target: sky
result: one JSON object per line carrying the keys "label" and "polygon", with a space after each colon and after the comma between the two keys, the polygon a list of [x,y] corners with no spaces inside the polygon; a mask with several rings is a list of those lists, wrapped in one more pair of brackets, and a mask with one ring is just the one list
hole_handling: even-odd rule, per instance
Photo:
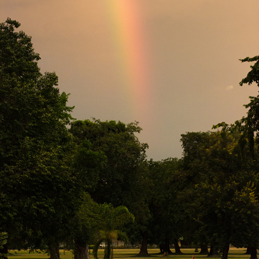
{"label": "sky", "polygon": [[103,121],[114,120],[126,123],[137,121],[143,130],[138,136],[140,141],[149,144],[146,157],[156,160],[182,156],[181,135],[188,132],[207,131],[214,125],[221,122],[232,123],[246,114],[246,109],[242,106],[249,102],[249,97],[258,95],[257,85],[239,86],[239,82],[250,70],[250,63],[241,63],[238,59],[259,55],[259,0],[105,0],[0,0],[0,21],[4,22],[9,17],[22,23],[20,29],[30,36],[35,50],[41,57],[39,64],[42,72],[56,72],[59,78],[59,88],[61,92],[70,93],[68,105],[75,106],[72,116],[79,120],[95,118]]}

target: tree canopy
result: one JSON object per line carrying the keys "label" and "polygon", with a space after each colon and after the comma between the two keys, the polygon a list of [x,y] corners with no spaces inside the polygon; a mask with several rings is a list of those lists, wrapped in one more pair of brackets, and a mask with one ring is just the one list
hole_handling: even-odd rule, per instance
{"label": "tree canopy", "polygon": [[71,145],[71,137],[66,128],[72,118],[70,114],[73,108],[66,105],[68,95],[64,93],[60,94],[57,87],[58,79],[55,73],[49,73],[41,74],[37,62],[41,58],[34,51],[30,37],[23,32],[15,32],[20,25],[17,21],[9,19],[4,23],[0,24],[0,118],[1,123],[0,132],[0,194],[1,198],[0,203],[0,231],[7,232],[10,240],[15,232],[16,239],[22,233],[29,233],[28,229],[38,233],[48,229],[49,237],[54,228],[48,228],[51,224],[57,226],[74,213],[73,208],[77,203],[77,184],[68,166],[67,161],[69,150],[73,149]]}

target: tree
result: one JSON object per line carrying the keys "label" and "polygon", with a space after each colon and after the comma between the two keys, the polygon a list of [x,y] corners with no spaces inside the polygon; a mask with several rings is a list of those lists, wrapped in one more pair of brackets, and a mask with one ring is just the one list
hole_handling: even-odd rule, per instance
{"label": "tree", "polygon": [[73,174],[77,177],[75,178],[82,183],[82,202],[80,207],[72,221],[69,227],[70,228],[71,236],[74,241],[74,255],[75,259],[84,259],[89,258],[88,247],[88,242],[94,243],[95,232],[99,230],[99,226],[101,225],[100,215],[100,206],[95,202],[94,202],[89,193],[85,193],[87,189],[92,189],[96,184],[98,177],[99,171],[105,166],[106,162],[106,157],[103,152],[95,151],[92,150],[92,144],[87,140],[83,140],[76,145],[76,151],[73,158],[71,170],[73,170]]}
{"label": "tree", "polygon": [[135,216],[137,218],[145,217],[146,211],[145,201],[145,196],[143,192],[145,181],[146,164],[145,159],[146,157],[145,150],[148,146],[145,144],[140,143],[135,134],[140,132],[141,130],[137,123],[125,124],[121,122],[109,121],[102,122],[98,120],[93,119],[93,121],[88,120],[82,121],[76,121],[72,123],[70,131],[74,137],[75,140],[78,144],[85,140],[89,141],[92,146],[92,151],[101,152],[105,155],[107,160],[105,166],[101,169],[94,176],[95,185],[89,186],[88,191],[95,202],[100,203],[110,203],[115,207],[123,205],[127,207]]}
{"label": "tree", "polygon": [[114,207],[125,206],[133,213],[136,219],[136,225],[142,225],[148,220],[149,214],[148,207],[146,201],[148,199],[147,194],[148,185],[147,174],[147,167],[145,150],[149,145],[140,143],[136,136],[141,130],[137,122],[126,124],[121,122],[109,121],[102,121],[94,119],[93,120],[77,121],[73,122],[70,130],[74,137],[77,143],[86,140],[90,142],[92,146],[92,151],[101,152],[106,156],[107,160],[105,166],[94,175],[95,184],[86,190],[91,194],[94,201],[100,204],[105,203],[111,203]]}
{"label": "tree", "polygon": [[[255,155],[256,150],[255,147],[255,141],[258,146],[259,132],[259,119],[258,115],[259,109],[259,96],[255,97],[250,97],[250,103],[244,106],[248,108],[247,117],[243,117],[240,121],[236,121],[235,125],[242,129],[243,136],[248,136],[248,140],[250,148],[249,150],[251,155],[250,163],[252,159],[253,166],[256,170],[258,166],[258,151]],[[256,61],[254,65],[251,67],[251,71],[247,74],[246,78],[242,79],[240,83],[241,87],[244,84],[252,84],[254,81],[259,87],[259,56],[256,56],[252,58],[248,57],[244,59],[241,59],[241,62],[252,62]],[[258,245],[252,241],[248,247],[251,252],[251,258],[257,258],[257,249]]]}
{"label": "tree", "polygon": [[180,248],[178,245],[178,239],[182,236],[183,226],[185,214],[179,201],[177,195],[178,191],[179,183],[178,175],[180,174],[180,169],[181,161],[176,158],[169,158],[161,161],[155,161],[151,160],[149,163],[149,177],[152,182],[152,186],[150,196],[150,201],[149,205],[152,217],[151,223],[153,242],[157,244],[160,244],[161,252],[165,254],[172,253],[169,247],[169,244],[174,243],[175,249],[175,253],[181,253]]}
{"label": "tree", "polygon": [[88,244],[89,242],[94,243],[97,238],[96,233],[100,230],[102,223],[103,225],[101,214],[101,205],[94,202],[88,193],[83,193],[83,201],[81,206],[74,218],[71,226],[72,238],[74,241],[74,259],[89,259]]}
{"label": "tree", "polygon": [[[244,146],[240,144],[239,139],[240,134],[238,132],[234,133],[229,131],[224,130],[220,132],[211,132],[203,135],[207,141],[200,141],[200,145],[196,145],[196,159],[187,159],[189,168],[196,174],[192,177],[193,187],[189,193],[195,200],[195,206],[199,210],[194,210],[196,222],[200,222],[200,229],[205,235],[207,242],[216,247],[221,248],[223,252],[222,258],[226,259],[228,255],[229,245],[231,243],[239,246],[246,245],[250,240],[249,236],[257,227],[259,222],[258,213],[259,207],[256,195],[255,195],[258,183],[255,171],[251,170],[247,164],[242,150]],[[253,235],[254,241],[258,240],[257,235]],[[199,132],[197,135],[202,136]]]}
{"label": "tree", "polygon": [[102,204],[101,207],[102,225],[102,229],[100,232],[100,238],[96,244],[95,245],[93,253],[95,258],[98,259],[97,254],[99,246],[102,242],[105,242],[105,244],[104,259],[112,259],[113,257],[112,246],[112,241],[117,239],[118,235],[120,235],[120,237],[124,237],[124,240],[127,240],[127,237],[121,232],[117,229],[119,228],[125,224],[130,221],[134,221],[134,216],[128,210],[125,206],[120,206],[115,208],[110,204]]}
{"label": "tree", "polygon": [[[258,157],[259,123],[259,119],[258,115],[259,109],[259,96],[254,97],[249,97],[251,102],[243,106],[248,109],[247,115],[233,124],[229,125],[224,122],[217,124],[214,128],[222,127],[223,131],[233,132],[238,131],[240,134],[239,140],[239,144],[241,148],[241,157],[245,162],[246,168],[246,172],[250,171],[249,172],[254,175],[251,179],[254,185],[253,188],[253,193],[251,189],[251,195],[255,195],[255,199],[258,199],[258,193],[256,172],[258,171]],[[248,58],[241,59],[241,62],[255,62],[255,64],[251,66],[251,70],[244,79],[241,80],[240,85],[246,84],[251,85],[249,84],[256,83],[259,87],[259,55],[251,58],[247,57]],[[256,228],[249,230],[249,234],[246,233],[247,229],[242,236],[245,240],[246,246],[250,248],[251,254],[251,258],[257,258],[256,251],[258,244],[258,239],[257,235],[254,231]],[[241,226],[244,227],[244,225]]]}
{"label": "tree", "polygon": [[[0,194],[1,198],[0,203],[0,232],[8,232],[8,242],[22,235],[26,235],[26,241],[31,240],[31,232],[36,238],[42,233],[46,234],[46,238],[50,247],[58,242],[51,237],[58,235],[55,231],[59,231],[59,227],[65,224],[74,213],[74,209],[78,204],[78,183],[71,171],[68,162],[69,153],[73,148],[71,137],[66,127],[70,122],[72,118],[70,114],[73,108],[66,105],[68,95],[64,93],[60,94],[57,87],[58,79],[55,73],[49,73],[41,74],[37,62],[41,58],[33,50],[31,38],[21,31],[14,31],[21,25],[16,21],[7,18],[5,23],[0,24],[0,124]],[[51,257],[58,257],[57,253]]]}

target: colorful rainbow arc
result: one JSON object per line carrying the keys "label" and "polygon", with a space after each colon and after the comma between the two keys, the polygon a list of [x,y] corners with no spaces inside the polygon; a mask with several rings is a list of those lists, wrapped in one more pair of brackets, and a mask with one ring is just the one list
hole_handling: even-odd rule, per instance
{"label": "colorful rainbow arc", "polygon": [[113,37],[115,41],[114,44],[120,58],[119,62],[124,78],[124,84],[129,90],[132,96],[132,108],[136,114],[142,113],[142,115],[147,116],[150,108],[150,76],[147,46],[146,42],[145,31],[143,28],[143,23],[140,11],[138,0],[106,0],[105,3],[108,10],[111,22]]}

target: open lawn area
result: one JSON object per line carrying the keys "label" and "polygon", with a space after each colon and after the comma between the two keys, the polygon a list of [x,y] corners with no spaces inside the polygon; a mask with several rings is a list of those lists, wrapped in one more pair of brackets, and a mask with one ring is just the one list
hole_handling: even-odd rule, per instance
{"label": "open lawn area", "polygon": [[[23,250],[19,251],[15,250],[11,250],[9,257],[11,259],[42,259],[49,258],[48,254],[43,252],[39,253],[40,252],[35,252],[29,253],[29,251],[25,251]],[[131,258],[145,258],[138,256],[139,249],[114,249],[114,258],[119,258],[124,259]],[[195,259],[204,258],[208,258],[207,255],[200,255],[194,252],[194,248],[187,249],[180,249],[184,253],[181,255],[177,255],[173,254],[168,256],[169,258],[180,259],[192,259],[193,255]],[[244,248],[230,248],[229,254],[228,258],[249,259],[251,255],[245,255],[246,249]],[[160,249],[148,249],[150,257],[165,258],[160,254],[158,254]],[[72,259],[73,255],[71,251],[66,251],[64,255],[63,250],[60,250],[60,255],[61,259]],[[99,249],[98,255],[99,259],[103,259],[103,249]],[[94,258],[91,250],[90,259]],[[220,258],[220,256],[217,257]]]}

